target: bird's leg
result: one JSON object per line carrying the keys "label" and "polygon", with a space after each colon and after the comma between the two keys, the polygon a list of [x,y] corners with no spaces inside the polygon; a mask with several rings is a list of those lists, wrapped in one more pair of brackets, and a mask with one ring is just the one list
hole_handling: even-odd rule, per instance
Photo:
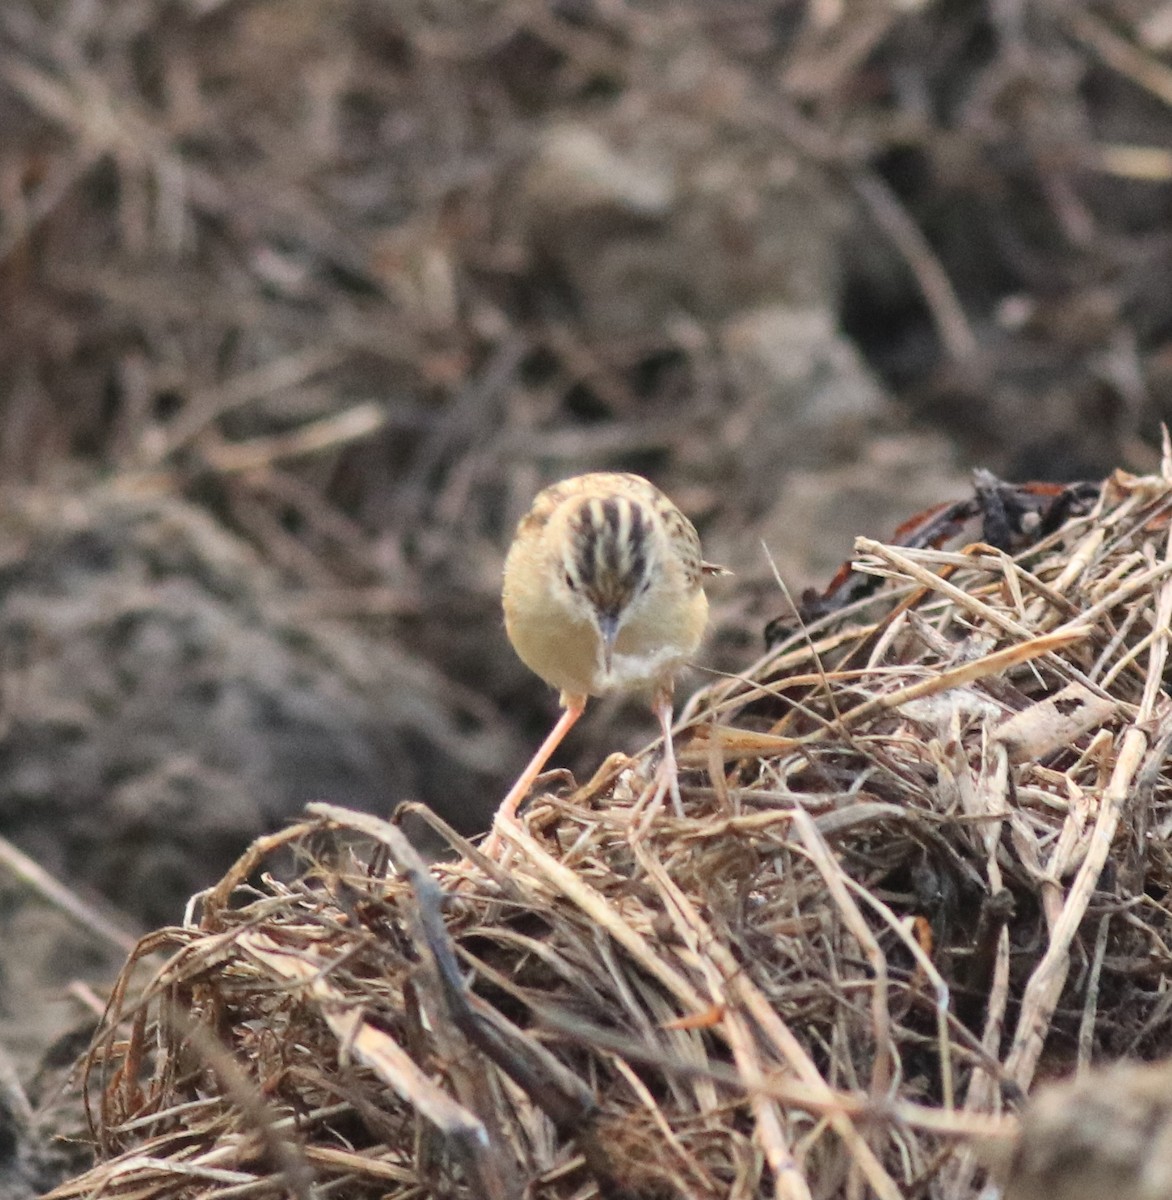
{"label": "bird's leg", "polygon": [[547,763],[566,735],[582,714],[586,704],[586,695],[562,695],[564,710],[558,720],[525,769],[512,786],[497,811],[492,832],[482,847],[483,852],[492,858],[497,852],[500,842],[498,826],[515,821],[516,811]]}
{"label": "bird's leg", "polygon": [[666,781],[676,815],[682,818],[684,814],[678,779],[678,773],[672,733],[673,709],[673,700],[671,684],[657,688],[653,701],[653,709],[662,729],[664,746],[661,770]]}

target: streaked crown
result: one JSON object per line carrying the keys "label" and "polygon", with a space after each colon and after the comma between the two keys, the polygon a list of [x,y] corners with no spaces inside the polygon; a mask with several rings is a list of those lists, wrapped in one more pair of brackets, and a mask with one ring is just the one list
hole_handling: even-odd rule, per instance
{"label": "streaked crown", "polygon": [[566,585],[589,602],[601,618],[615,620],[627,606],[650,586],[656,564],[657,544],[656,516],[643,503],[627,495],[584,498],[568,516],[566,527],[570,535],[564,546],[563,561]]}

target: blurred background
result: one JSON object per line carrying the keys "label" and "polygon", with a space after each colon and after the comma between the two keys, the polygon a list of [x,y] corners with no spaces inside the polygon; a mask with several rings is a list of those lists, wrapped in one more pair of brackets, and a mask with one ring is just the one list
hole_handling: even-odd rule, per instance
{"label": "blurred background", "polygon": [[[774,572],[794,591],[825,584],[860,533],[882,538],[921,508],[968,494],[974,465],[1015,480],[1068,480],[1152,468],[1172,405],[1172,2],[1100,0],[10,0],[0,7],[0,714],[0,833],[130,931],[179,919],[185,898],[217,877],[253,836],[280,827],[313,798],[389,813],[403,799],[425,800],[464,831],[479,830],[551,721],[557,699],[512,656],[499,619],[499,569],[515,523],[541,485],[587,469],[634,469],[664,487],[701,529],[707,556],[737,573],[713,588],[713,634],[688,687],[759,656],[764,622],[788,610]],[[77,1006],[65,987],[121,958],[0,871],[0,933],[21,955],[0,964],[0,1042],[24,1064]],[[561,759],[581,773],[654,733],[644,704],[596,702]]]}

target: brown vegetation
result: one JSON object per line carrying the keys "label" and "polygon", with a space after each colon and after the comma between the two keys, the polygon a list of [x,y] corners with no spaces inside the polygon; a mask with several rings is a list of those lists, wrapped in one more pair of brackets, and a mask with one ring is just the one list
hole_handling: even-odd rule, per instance
{"label": "brown vegetation", "polygon": [[[499,567],[513,525],[542,483],[591,468],[645,472],[697,522],[710,557],[736,569],[736,582],[714,593],[714,635],[702,665],[743,675],[768,621],[793,615],[774,578],[821,588],[860,534],[885,539],[907,515],[969,491],[959,467],[984,464],[1008,478],[1101,478],[1118,465],[1156,471],[1158,427],[1172,409],[1172,91],[1170,6],[1153,0],[656,2],[489,0],[22,0],[0,4],[0,474],[8,488],[0,528],[5,737],[0,745],[0,830],[93,907],[99,892],[124,930],[175,921],[182,898],[219,877],[249,838],[280,828],[310,796],[386,814],[399,800],[425,800],[465,833],[478,829],[548,723],[555,700],[515,661],[499,629]],[[4,873],[0,939],[30,952],[0,974],[0,1041],[27,1066],[51,1036],[69,979],[106,977],[92,930],[62,929]],[[565,756],[584,779],[608,750],[634,752],[652,732],[642,708],[600,704],[584,720]],[[0,1099],[18,1148],[0,1175],[21,1199],[48,1184],[20,1088]],[[907,827],[855,831],[898,848]],[[39,989],[16,986],[31,962],[46,963]]]}
{"label": "brown vegetation", "polygon": [[[461,860],[426,866],[393,823],[318,804],[303,823],[256,845],[200,903],[197,920],[146,938],[135,958],[166,952],[145,989],[120,986],[90,1060],[88,1082],[103,1164],[52,1196],[289,1195],[334,1183],[349,1196],[636,1197],[978,1196],[981,1143],[1012,1140],[1010,1113],[1037,1078],[1112,1057],[1168,1053],[1169,1028],[1162,987],[1169,931],[1172,706],[1163,687],[1172,614],[1172,477],[1116,476],[1095,507],[1013,557],[980,542],[958,549],[909,549],[860,539],[858,569],[884,578],[882,589],[792,634],[740,678],[708,686],[694,697],[680,751],[687,819],[653,808],[655,750],[610,764],[584,787],[537,798],[518,829],[502,829],[511,857],[505,869],[436,823]],[[291,847],[300,866],[282,881],[270,872]]]}

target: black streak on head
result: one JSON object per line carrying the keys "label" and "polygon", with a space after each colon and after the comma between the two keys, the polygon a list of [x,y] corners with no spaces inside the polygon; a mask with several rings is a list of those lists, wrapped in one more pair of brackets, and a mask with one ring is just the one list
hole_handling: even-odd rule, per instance
{"label": "black streak on head", "polygon": [[646,560],[647,538],[649,534],[642,509],[636,505],[631,510],[631,527],[630,532],[631,550],[630,569],[636,588],[642,583],[646,570]]}
{"label": "black streak on head", "polygon": [[583,504],[574,523],[574,532],[578,542],[576,561],[580,583],[584,589],[591,589],[596,584],[596,559],[598,531],[592,519],[589,504]]}

